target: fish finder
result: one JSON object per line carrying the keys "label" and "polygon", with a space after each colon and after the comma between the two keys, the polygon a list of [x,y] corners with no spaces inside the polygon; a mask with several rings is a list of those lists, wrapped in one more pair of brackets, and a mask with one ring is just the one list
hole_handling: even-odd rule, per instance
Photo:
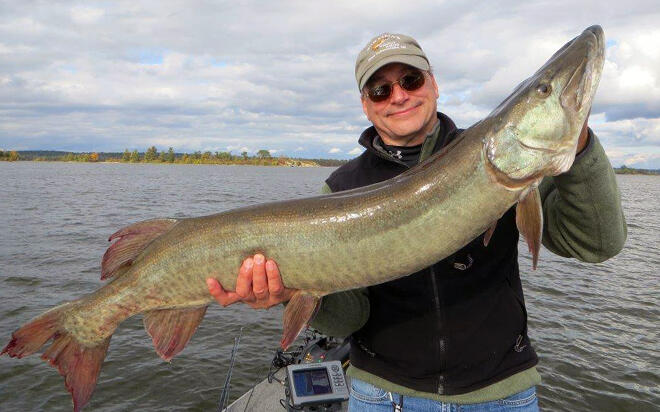
{"label": "fish finder", "polygon": [[345,376],[340,361],[328,361],[326,362],[288,365],[286,368],[288,385],[288,394],[290,405],[298,410],[313,411],[326,411],[337,410],[341,403],[349,399],[349,393]]}

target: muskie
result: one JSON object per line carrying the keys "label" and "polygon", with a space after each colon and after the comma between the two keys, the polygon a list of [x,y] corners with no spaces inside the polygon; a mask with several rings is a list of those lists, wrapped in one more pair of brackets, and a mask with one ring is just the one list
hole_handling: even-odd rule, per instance
{"label": "muskie", "polygon": [[[16,358],[32,354],[50,339],[54,340],[41,357],[58,368],[72,397],[76,412],[89,400],[114,330],[126,318],[144,312],[144,324],[161,358],[169,360],[183,349],[201,321],[211,298],[204,279],[215,276],[227,290],[233,290],[241,262],[258,251],[277,261],[285,286],[299,289],[285,309],[282,347],[290,345],[309,319],[323,294],[378,284],[411,274],[452,254],[485,231],[485,244],[497,220],[517,202],[517,227],[525,237],[536,261],[541,239],[541,207],[536,187],[543,177],[568,171],[574,159],[578,136],[590,110],[604,61],[604,36],[600,26],[592,26],[564,46],[532,76],[520,84],[489,116],[466,130],[446,148],[410,170],[390,180],[357,189],[322,196],[250,206],[203,217],[184,219],[158,219],[137,223],[116,232],[102,262],[102,279],[110,279],[109,283],[87,296],[52,308],[15,331],[2,353]],[[398,259],[388,260],[373,252],[385,250]]]}

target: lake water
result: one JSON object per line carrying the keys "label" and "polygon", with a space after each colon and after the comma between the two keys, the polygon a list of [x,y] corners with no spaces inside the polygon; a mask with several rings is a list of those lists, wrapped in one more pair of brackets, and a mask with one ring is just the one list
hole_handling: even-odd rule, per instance
{"label": "lake water", "polygon": [[[107,237],[119,228],[136,221],[158,217],[193,217],[260,202],[315,195],[332,169],[234,166],[0,162],[0,347],[4,346],[18,326],[59,302],[74,299],[99,287],[100,259],[108,245]],[[597,266],[560,258],[542,250],[538,271],[532,273],[528,254],[521,252],[520,263],[530,320],[530,336],[540,357],[539,368],[544,380],[539,392],[541,408],[551,411],[659,411],[660,399],[660,176],[618,176],[629,230],[627,245],[618,256]],[[199,329],[184,351],[167,364],[156,355],[139,316],[125,321],[115,333],[93,397],[85,410],[202,411],[215,409],[226,374],[233,342],[241,326],[245,327],[233,374],[231,400],[265,377],[281,332],[281,308],[255,312],[239,304],[227,309],[212,304]],[[58,372],[34,355],[20,360],[0,357],[0,411],[71,411],[71,399]]]}

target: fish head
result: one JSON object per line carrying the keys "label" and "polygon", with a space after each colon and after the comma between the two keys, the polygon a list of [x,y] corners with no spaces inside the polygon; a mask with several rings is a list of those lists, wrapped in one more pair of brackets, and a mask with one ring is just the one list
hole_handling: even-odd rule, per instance
{"label": "fish head", "polygon": [[568,170],[573,162],[580,132],[589,115],[604,63],[604,35],[601,26],[591,26],[558,50],[536,73],[521,83],[485,120],[490,126],[484,137],[484,152],[489,169],[499,182],[511,187],[519,187],[540,180],[543,176],[560,174]]}

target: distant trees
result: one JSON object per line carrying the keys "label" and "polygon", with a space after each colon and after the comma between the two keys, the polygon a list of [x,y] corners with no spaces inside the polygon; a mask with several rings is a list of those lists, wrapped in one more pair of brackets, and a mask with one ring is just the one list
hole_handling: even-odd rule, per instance
{"label": "distant trees", "polygon": [[631,168],[627,166],[624,163],[624,165],[618,168],[614,168],[615,173],[618,174],[635,174],[656,175],[660,175],[660,169],[641,169]]}
{"label": "distant trees", "polygon": [[0,150],[0,161],[16,161],[20,160],[20,156],[17,151],[8,151]]}
{"label": "distant trees", "polygon": [[220,161],[223,162],[228,162],[233,160],[234,158],[235,157],[231,155],[231,152],[222,152],[216,151],[215,154],[215,158]]}
{"label": "distant trees", "polygon": [[157,159],[158,155],[158,152],[156,146],[152,146],[147,149],[147,150],[144,155],[144,161],[147,162],[153,162]]}
{"label": "distant trees", "polygon": [[165,160],[170,163],[173,163],[175,160],[175,155],[174,151],[172,147],[169,147],[167,154],[165,157]]}
{"label": "distant trees", "polygon": [[[0,160],[8,161],[23,160],[50,161],[87,162],[117,161],[135,163],[143,162],[164,163],[207,164],[229,164],[275,166],[313,166],[317,165],[328,166],[336,166],[344,161],[329,159],[303,159],[289,158],[284,155],[272,156],[269,150],[263,149],[258,150],[253,156],[248,155],[248,151],[243,151],[238,155],[232,155],[231,151],[196,151],[192,153],[184,153],[176,154],[172,146],[166,151],[160,151],[154,146],[150,146],[142,153],[135,149],[131,150],[127,148],[122,152],[98,152],[84,153],[53,151],[27,151],[21,152],[4,150],[0,150]],[[637,169],[629,169],[623,166],[623,173]]]}

